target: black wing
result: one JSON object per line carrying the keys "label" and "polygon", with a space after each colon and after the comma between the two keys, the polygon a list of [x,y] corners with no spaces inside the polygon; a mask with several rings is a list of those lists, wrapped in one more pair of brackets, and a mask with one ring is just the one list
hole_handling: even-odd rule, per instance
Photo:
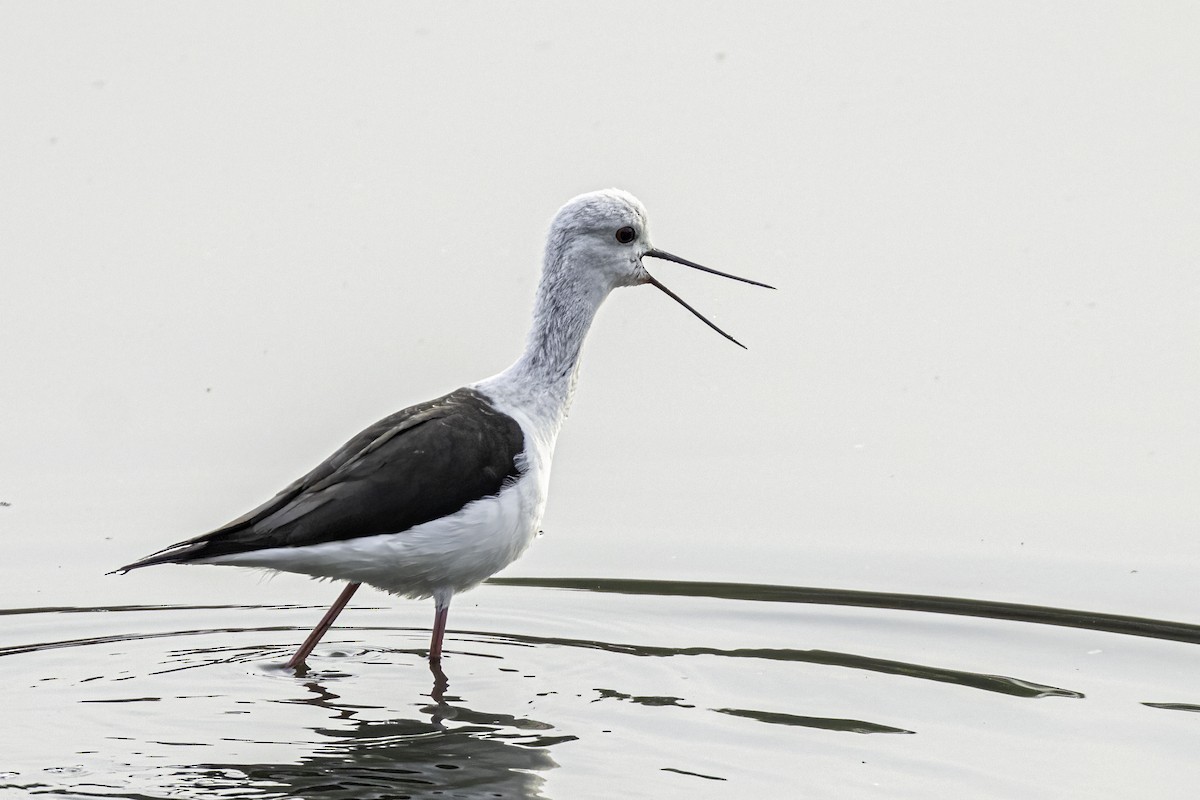
{"label": "black wing", "polygon": [[520,477],[516,459],[524,447],[524,437],[518,422],[494,409],[480,393],[465,387],[443,397],[399,411],[365,429],[305,476],[291,484],[269,501],[217,530],[179,543],[117,570],[121,571],[163,563],[179,563],[272,547],[301,546],[386,533],[396,533],[458,511],[473,500],[497,494],[506,482]]}

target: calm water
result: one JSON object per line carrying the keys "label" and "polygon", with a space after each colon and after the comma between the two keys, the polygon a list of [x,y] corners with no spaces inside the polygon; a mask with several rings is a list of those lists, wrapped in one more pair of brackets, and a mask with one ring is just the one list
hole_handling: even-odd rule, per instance
{"label": "calm water", "polygon": [[[0,580],[0,796],[8,797],[462,797],[1193,798],[1200,787],[1200,592],[1200,269],[1198,4],[1090,3],[711,3],[153,4],[114,2],[5,4],[0,22]],[[338,592],[334,586],[233,570],[166,568],[105,577],[115,566],[221,524],[263,501],[376,418],[504,369],[523,342],[547,220],[572,194],[617,185],[646,202],[655,247],[780,287],[770,293],[663,264],[654,275],[751,348],[733,347],[655,291],[619,290],[600,313],[585,349],[578,395],[558,445],[543,538],[496,583],[454,599],[443,688],[422,659],[433,609],[362,591],[301,677],[276,668]]]}
{"label": "calm water", "polygon": [[1190,796],[1200,775],[1195,759],[1199,720],[1200,626],[1064,610],[953,599],[733,584],[637,581],[510,579],[461,597],[471,629],[452,628],[443,675],[432,674],[422,656],[428,629],[397,625],[418,608],[352,606],[300,676],[278,666],[321,610],[316,607],[223,605],[13,609],[5,612],[0,657],[8,731],[0,778],[5,796],[406,798],[645,797],[1080,797]]}

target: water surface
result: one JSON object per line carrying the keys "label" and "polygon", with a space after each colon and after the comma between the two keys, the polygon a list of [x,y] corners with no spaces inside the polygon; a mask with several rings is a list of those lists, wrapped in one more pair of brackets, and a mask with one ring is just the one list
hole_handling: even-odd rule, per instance
{"label": "water surface", "polygon": [[1112,798],[1150,786],[1177,797],[1199,777],[1193,760],[1200,706],[1193,675],[1200,664],[1200,626],[1060,609],[1023,607],[953,598],[891,596],[797,587],[626,580],[513,578],[479,589],[462,617],[472,628],[451,628],[442,672],[431,671],[423,657],[428,629],[394,624],[414,610],[353,605],[299,674],[280,667],[319,608],[231,605],[12,609],[5,612],[0,674],[7,676],[9,724],[26,732],[7,747],[0,788],[11,793],[106,797],[284,797],[337,798],[598,796],[595,787],[629,796],[786,796],[788,791],[824,796],[923,797],[968,786],[975,797],[1060,797],[1063,788]]}

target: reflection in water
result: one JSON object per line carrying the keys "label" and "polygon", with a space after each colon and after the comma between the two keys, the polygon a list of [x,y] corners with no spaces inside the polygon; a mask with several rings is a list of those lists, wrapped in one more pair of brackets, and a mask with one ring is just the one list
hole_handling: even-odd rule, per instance
{"label": "reflection in water", "polygon": [[[508,633],[455,631],[460,644],[475,644],[448,663],[454,669],[494,658],[501,673],[513,672],[505,660],[518,658],[548,692],[521,691],[504,675],[493,680],[475,666],[470,673],[486,703],[512,712],[516,703],[538,717],[479,711],[453,694],[445,672],[433,667],[427,696],[416,694],[402,707],[350,703],[335,691],[350,686],[375,698],[365,664],[405,663],[420,650],[367,650],[315,671],[286,671],[275,665],[292,651],[269,643],[276,632],[299,630],[279,623],[275,606],[128,606],[2,610],[0,662],[9,675],[9,698],[33,710],[24,721],[36,728],[46,707],[77,709],[73,729],[54,724],[53,766],[45,766],[45,747],[15,739],[4,744],[26,748],[0,770],[0,792],[141,798],[166,796],[330,799],[543,797],[546,771],[556,766],[547,748],[573,739],[542,719],[570,719],[575,732],[606,755],[642,764],[642,775],[670,773],[683,780],[731,781],[751,775],[759,765],[734,763],[700,737],[682,751],[675,738],[680,729],[655,740],[667,714],[693,722],[723,748],[744,739],[779,742],[772,758],[787,764],[800,740],[812,751],[819,741],[836,741],[829,753],[856,752],[865,747],[917,747],[923,736],[848,737],[841,734],[937,734],[941,720],[923,716],[920,708],[953,706],[962,720],[996,705],[971,692],[944,693],[946,684],[1019,699],[1082,698],[1082,693],[1013,676],[964,671],[920,662],[955,661],[956,642],[901,661],[816,649],[689,646],[667,647]],[[1200,643],[1200,626],[1067,610],[947,598],[774,586],[590,579],[505,579],[494,584],[629,594],[720,598],[739,601],[819,603],[1018,620]],[[924,701],[896,707],[858,705],[844,716],[808,716],[805,699],[785,692],[764,702],[759,691],[740,695],[737,683],[722,683],[719,701],[702,689],[714,675],[745,676],[786,670],[788,664],[814,664],[896,677],[888,691]],[[241,612],[239,626],[198,627],[209,609]],[[231,712],[273,731],[260,742],[226,722]],[[252,682],[198,694],[193,687],[271,675],[266,696]],[[604,745],[597,736],[631,729],[643,737],[638,745]],[[1190,702],[1146,702],[1136,707],[1196,713],[1200,706]],[[320,727],[313,728],[280,709],[314,706]],[[1158,699],[1188,700],[1186,686],[1165,684],[1155,690]],[[1156,724],[1187,723],[1182,714],[1149,714]],[[660,693],[647,689],[646,673],[669,677]],[[367,631],[405,631],[401,628],[354,626],[352,636],[368,638]],[[1070,715],[1090,713],[1090,703],[1070,703]],[[1057,675],[1076,675],[1063,665],[1049,662]],[[665,669],[647,670],[647,659],[663,660]],[[1144,725],[1141,717],[1125,719],[1126,726]],[[863,719],[877,713],[892,724]],[[1107,729],[1096,727],[1098,748]],[[1144,674],[1128,676],[1143,688]]]}
{"label": "reflection in water", "polygon": [[431,722],[399,719],[387,722],[358,722],[351,730],[319,731],[335,740],[294,764],[206,764],[189,771],[184,780],[212,796],[217,791],[256,788],[266,796],[322,797],[331,800],[364,800],[368,798],[419,798],[432,797],[493,798],[497,797],[540,798],[543,779],[539,773],[556,766],[546,750],[531,742],[523,744],[506,739],[502,728],[481,725],[447,730]]}
{"label": "reflection in water", "polygon": [[280,702],[306,704],[326,709],[334,720],[348,724],[312,730],[326,742],[294,763],[263,764],[208,763],[182,771],[178,776],[188,785],[211,796],[223,791],[257,790],[253,796],[321,797],[325,800],[382,800],[386,798],[542,798],[543,772],[557,766],[545,748],[577,737],[546,735],[554,726],[536,720],[473,710],[447,700],[448,679],[440,667],[432,666],[434,703],[420,710],[426,717],[371,721],[356,720],[363,708],[339,703],[339,696],[317,679],[304,682],[308,697]]}

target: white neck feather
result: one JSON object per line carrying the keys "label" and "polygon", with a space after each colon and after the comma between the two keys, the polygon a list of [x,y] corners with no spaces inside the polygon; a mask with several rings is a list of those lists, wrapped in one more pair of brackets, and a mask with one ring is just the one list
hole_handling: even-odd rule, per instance
{"label": "white neck feather", "polygon": [[473,386],[499,403],[518,409],[527,415],[538,429],[539,436],[551,449],[566,416],[575,388],[582,345],[597,311],[611,289],[600,277],[581,274],[568,252],[554,246],[547,247],[547,260],[536,297],[532,323],[523,354],[506,370]]}

